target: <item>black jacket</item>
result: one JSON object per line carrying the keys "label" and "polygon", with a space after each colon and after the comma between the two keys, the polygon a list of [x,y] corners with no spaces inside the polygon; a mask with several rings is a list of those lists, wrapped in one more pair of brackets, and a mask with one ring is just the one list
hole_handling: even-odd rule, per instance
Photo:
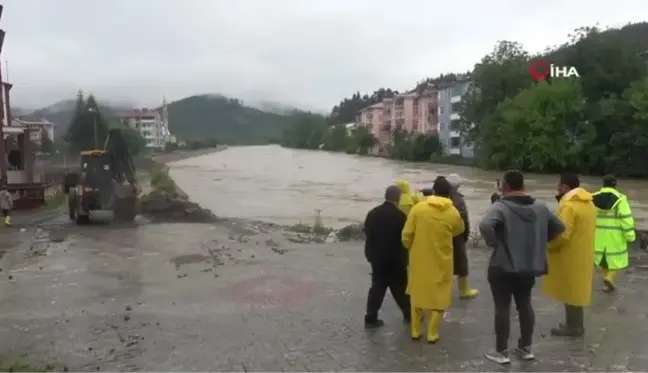
{"label": "black jacket", "polygon": [[377,265],[389,263],[405,264],[407,256],[406,250],[402,244],[401,236],[407,217],[395,204],[388,202],[384,202],[383,204],[374,208],[368,213],[364,224],[364,228],[366,236],[365,247],[365,258],[373,265]]}

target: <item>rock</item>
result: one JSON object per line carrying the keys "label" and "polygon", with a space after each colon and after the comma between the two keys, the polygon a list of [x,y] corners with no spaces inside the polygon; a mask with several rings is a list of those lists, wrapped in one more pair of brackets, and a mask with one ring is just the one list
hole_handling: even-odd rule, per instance
{"label": "rock", "polygon": [[348,225],[337,231],[337,238],[341,241],[358,240],[362,240],[365,238],[364,233],[364,228],[362,224],[357,223]]}
{"label": "rock", "polygon": [[141,213],[155,221],[202,222],[212,222],[218,219],[210,210],[201,208],[198,204],[191,202],[185,198],[175,193],[168,193],[157,190],[155,190],[141,198],[140,203]]}

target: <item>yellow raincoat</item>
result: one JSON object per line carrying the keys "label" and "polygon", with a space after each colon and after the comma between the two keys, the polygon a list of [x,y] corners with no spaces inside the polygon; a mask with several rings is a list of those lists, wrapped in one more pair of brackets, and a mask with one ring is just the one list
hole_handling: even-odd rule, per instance
{"label": "yellow raincoat", "polygon": [[398,206],[401,211],[407,215],[408,215],[413,206],[418,202],[418,197],[412,193],[410,184],[407,180],[399,179],[395,183],[400,189],[402,193],[399,202]]}
{"label": "yellow raincoat", "polygon": [[560,201],[557,214],[565,226],[565,231],[548,245],[547,259],[548,263],[548,274],[543,277],[543,294],[568,305],[581,307],[590,305],[592,288],[595,235],[597,214],[592,194],[582,188],[576,188],[564,195]]}
{"label": "yellow raincoat", "polygon": [[411,296],[412,307],[428,310],[445,310],[450,306],[452,297],[453,271],[453,249],[452,238],[463,233],[465,228],[459,213],[450,199],[436,196],[431,196],[412,208],[402,232],[402,243],[409,251],[409,277],[407,293]]}

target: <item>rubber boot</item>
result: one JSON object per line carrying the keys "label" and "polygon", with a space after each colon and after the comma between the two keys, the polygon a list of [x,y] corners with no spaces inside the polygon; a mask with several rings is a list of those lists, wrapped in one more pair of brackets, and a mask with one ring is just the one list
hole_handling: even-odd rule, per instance
{"label": "rubber boot", "polygon": [[460,299],[471,299],[475,297],[479,294],[479,290],[471,288],[469,286],[467,277],[457,277],[457,281]]}
{"label": "rubber boot", "polygon": [[615,279],[615,278],[618,273],[618,271],[606,269],[605,271],[604,269],[604,291],[610,293],[610,292],[614,292],[616,290]]}
{"label": "rubber boot", "polygon": [[558,328],[552,328],[550,333],[554,336],[571,337],[579,337],[584,335],[584,308],[570,305],[565,305],[565,313],[566,321],[564,324],[560,324]]}
{"label": "rubber boot", "polygon": [[439,333],[439,329],[440,323],[443,317],[443,312],[435,311],[431,311],[427,327],[427,342],[432,344],[438,342],[440,339]]}
{"label": "rubber boot", "polygon": [[411,306],[411,319],[412,321],[410,325],[411,331],[411,337],[414,341],[420,339],[422,334],[421,325],[423,314],[422,309]]}
{"label": "rubber boot", "polygon": [[11,217],[10,216],[6,216],[4,219],[4,225],[6,226],[10,226],[12,225],[11,221]]}

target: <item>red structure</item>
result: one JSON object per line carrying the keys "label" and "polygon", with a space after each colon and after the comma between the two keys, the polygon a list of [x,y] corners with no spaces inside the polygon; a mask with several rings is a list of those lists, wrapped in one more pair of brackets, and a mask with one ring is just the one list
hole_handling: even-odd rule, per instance
{"label": "red structure", "polygon": [[[35,145],[30,139],[32,131],[40,131],[41,129],[31,128],[19,122],[12,121],[10,99],[11,84],[4,81],[4,73],[0,65],[0,182],[7,185],[7,189],[14,195],[15,209],[39,207],[44,203],[46,190],[54,181],[52,177],[48,177],[45,172],[35,172],[34,167],[36,159],[36,152]],[[6,32],[0,28],[0,54],[1,54]],[[0,20],[2,15],[3,6],[0,4]]]}

